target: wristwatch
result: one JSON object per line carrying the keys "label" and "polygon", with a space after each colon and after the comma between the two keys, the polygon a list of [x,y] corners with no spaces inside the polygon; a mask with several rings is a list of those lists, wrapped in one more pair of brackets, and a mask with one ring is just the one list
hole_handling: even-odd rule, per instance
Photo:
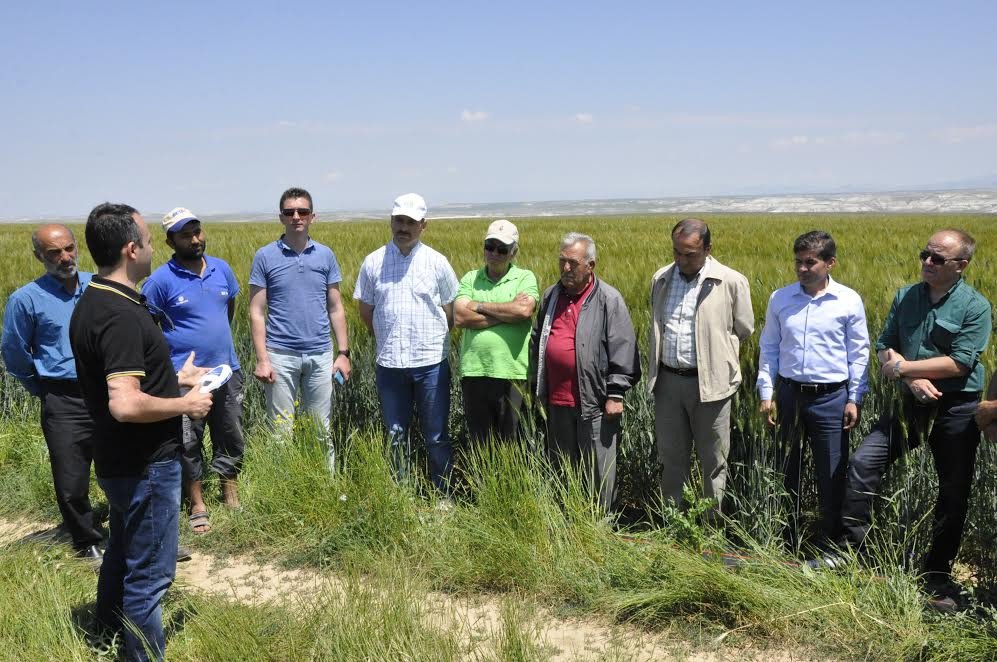
{"label": "wristwatch", "polygon": [[477,302],[475,308],[475,312],[480,315],[483,314],[481,308],[483,303],[479,302]]}
{"label": "wristwatch", "polygon": [[348,349],[342,349],[338,351],[338,355],[345,356],[346,358],[350,358],[350,350]]}
{"label": "wristwatch", "polygon": [[899,379],[901,376],[901,366],[904,361],[897,359],[893,365],[893,375],[894,379]]}

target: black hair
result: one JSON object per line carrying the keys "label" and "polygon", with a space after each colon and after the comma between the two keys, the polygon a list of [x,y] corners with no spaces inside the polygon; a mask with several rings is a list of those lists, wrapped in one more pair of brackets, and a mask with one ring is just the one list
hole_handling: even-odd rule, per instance
{"label": "black hair", "polygon": [[711,246],[711,235],[710,230],[706,222],[700,219],[694,218],[688,218],[680,221],[672,228],[671,237],[680,236],[688,236],[692,234],[698,235],[702,240],[704,250]]}
{"label": "black hair", "polygon": [[282,211],[284,202],[289,199],[296,198],[307,198],[310,207],[314,212],[314,207],[312,198],[309,192],[303,188],[291,187],[286,190],[281,196],[279,203],[278,209]]}
{"label": "black hair", "polygon": [[793,249],[794,254],[806,251],[814,251],[821,260],[826,262],[832,258],[836,258],[836,245],[834,240],[830,234],[825,231],[814,230],[803,234],[796,238],[794,242]]}
{"label": "black hair", "polygon": [[97,267],[112,267],[118,264],[121,258],[121,249],[130,242],[136,243],[139,247],[143,246],[138,226],[132,215],[138,213],[136,209],[126,204],[104,202],[98,205],[89,213],[85,229],[85,238],[88,249]]}

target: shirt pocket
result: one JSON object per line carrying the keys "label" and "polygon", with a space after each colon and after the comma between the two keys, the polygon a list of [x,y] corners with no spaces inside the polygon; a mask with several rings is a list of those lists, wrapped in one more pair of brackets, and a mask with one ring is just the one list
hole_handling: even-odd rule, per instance
{"label": "shirt pocket", "polygon": [[930,337],[932,342],[938,350],[945,354],[950,353],[953,342],[961,327],[959,323],[952,320],[941,318],[936,318],[930,333]]}

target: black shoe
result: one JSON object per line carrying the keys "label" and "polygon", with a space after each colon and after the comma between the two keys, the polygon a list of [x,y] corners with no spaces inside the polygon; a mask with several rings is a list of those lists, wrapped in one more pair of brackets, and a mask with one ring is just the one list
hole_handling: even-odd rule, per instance
{"label": "black shoe", "polygon": [[192,560],[192,554],[190,549],[184,546],[178,546],[177,555],[177,562],[186,562]]}
{"label": "black shoe", "polygon": [[96,545],[89,545],[85,547],[77,549],[75,553],[76,557],[83,559],[91,565],[95,570],[100,568],[103,558],[103,551]]}

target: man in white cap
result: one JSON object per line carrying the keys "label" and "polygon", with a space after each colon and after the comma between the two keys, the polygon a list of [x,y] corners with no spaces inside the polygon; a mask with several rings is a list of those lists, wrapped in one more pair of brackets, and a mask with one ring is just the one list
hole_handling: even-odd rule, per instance
{"label": "man in white cap", "polygon": [[490,224],[484,240],[484,267],[466,273],[461,280],[454,309],[456,325],[464,329],[461,344],[461,371],[465,418],[471,443],[479,443],[490,436],[495,439],[509,440],[516,437],[528,370],[531,321],[539,296],[536,278],[533,272],[516,266],[513,262],[519,251],[519,234],[516,226],[507,220],[501,219]]}
{"label": "man in white cap", "polygon": [[155,271],[143,284],[142,292],[148,303],[165,312],[171,323],[163,325],[163,332],[169,347],[175,370],[179,371],[192,351],[199,364],[209,367],[228,365],[232,370],[231,378],[214,392],[211,410],[202,420],[183,419],[183,454],[181,458],[185,491],[190,501],[189,523],[194,534],[207,534],[211,528],[202,490],[204,472],[202,451],[205,425],[210,429],[212,450],[211,469],[219,475],[225,505],[230,508],[239,508],[237,481],[244,454],[242,422],[243,378],[235,350],[230,326],[235,310],[235,299],[240,289],[233,271],[224,260],[206,255],[206,237],[199,219],[187,208],[177,207],[167,214],[162,221],[167,244],[174,252],[170,260]]}
{"label": "man in white cap", "polygon": [[[316,218],[310,193],[302,188],[289,188],[280,196],[279,213],[284,232],[279,239],[259,249],[254,257],[251,269],[249,310],[251,335],[257,361],[254,376],[264,384],[267,413],[270,421],[288,424],[293,420],[296,404],[329,430],[334,380],[337,373],[343,381],[350,379],[351,367],[347,324],[339,286],[342,279],[339,264],[332,249],[310,238],[309,229]],[[331,437],[327,436],[327,457],[330,468],[334,466],[334,448]],[[333,350],[330,333],[335,336],[337,351]]]}
{"label": "man in white cap", "polygon": [[456,276],[446,257],[419,241],[426,227],[427,204],[419,194],[410,193],[398,197],[394,202],[390,223],[393,241],[366,256],[361,266],[354,294],[359,303],[360,316],[376,339],[376,382],[385,426],[391,436],[395,457],[406,464],[395,469],[407,471],[407,439],[414,404],[417,409],[428,456],[431,481],[446,494],[452,463],[452,450],[447,428],[450,401],[449,332],[453,325],[453,304],[459,286]]}

